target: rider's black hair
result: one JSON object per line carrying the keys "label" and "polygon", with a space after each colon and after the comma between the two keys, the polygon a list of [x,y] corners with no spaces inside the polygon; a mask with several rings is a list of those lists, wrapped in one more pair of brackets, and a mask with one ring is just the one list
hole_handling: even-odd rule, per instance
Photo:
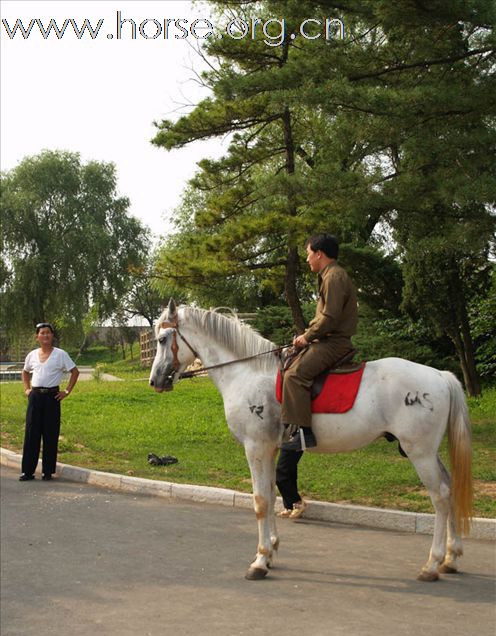
{"label": "rider's black hair", "polygon": [[305,247],[309,246],[315,252],[320,250],[326,254],[330,258],[337,259],[339,251],[339,244],[336,237],[327,233],[322,233],[309,237],[305,243]]}

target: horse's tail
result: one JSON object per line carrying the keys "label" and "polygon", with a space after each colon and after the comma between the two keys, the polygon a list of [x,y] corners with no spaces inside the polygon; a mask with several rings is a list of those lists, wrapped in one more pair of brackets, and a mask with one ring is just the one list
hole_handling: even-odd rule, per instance
{"label": "horse's tail", "polygon": [[442,372],[450,391],[450,409],[448,423],[448,444],[452,475],[452,498],[457,529],[465,534],[469,534],[471,517],[473,516],[473,496],[472,473],[471,427],[466,400],[463,389],[459,381],[451,372]]}

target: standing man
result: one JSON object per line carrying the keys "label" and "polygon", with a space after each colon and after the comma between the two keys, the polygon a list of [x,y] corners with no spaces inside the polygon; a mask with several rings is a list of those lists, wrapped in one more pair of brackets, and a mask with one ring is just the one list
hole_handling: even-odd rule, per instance
{"label": "standing man", "polygon": [[[27,355],[22,373],[25,394],[28,398],[25,433],[20,481],[28,481],[33,479],[39,456],[41,443],[43,438],[42,465],[43,480],[50,480],[56,469],[57,451],[60,428],[61,401],[69,395],[77,381],[79,374],[77,367],[66,352],[53,346],[54,328],[50,323],[38,323],[36,327],[36,339],[40,346]],[[69,382],[65,390],[60,391],[59,384],[64,372],[70,372]]]}
{"label": "standing man", "polygon": [[293,345],[301,351],[284,375],[281,420],[285,425],[296,431],[289,440],[280,447],[284,450],[301,451],[308,447],[315,447],[317,442],[311,428],[311,401],[310,390],[315,377],[332,366],[352,350],[351,336],[356,333],[358,314],[355,289],[346,271],[337,264],[339,247],[337,239],[329,234],[317,234],[306,241],[307,260],[311,271],[318,274],[319,294],[315,316],[304,333],[294,338]]}

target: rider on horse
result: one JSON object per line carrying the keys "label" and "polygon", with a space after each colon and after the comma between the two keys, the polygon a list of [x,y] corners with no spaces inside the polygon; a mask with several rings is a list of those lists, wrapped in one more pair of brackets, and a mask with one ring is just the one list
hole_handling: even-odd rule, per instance
{"label": "rider on horse", "polygon": [[311,271],[318,274],[319,294],[315,316],[304,333],[294,338],[293,344],[299,353],[284,374],[281,421],[292,430],[298,429],[287,442],[282,445],[283,450],[301,451],[308,447],[314,447],[317,443],[311,428],[311,399],[310,392],[313,381],[321,373],[332,366],[352,350],[351,336],[356,333],[358,316],[356,294],[352,281],[344,269],[337,264],[339,245],[337,239],[329,234],[317,234],[306,241],[307,260]]}

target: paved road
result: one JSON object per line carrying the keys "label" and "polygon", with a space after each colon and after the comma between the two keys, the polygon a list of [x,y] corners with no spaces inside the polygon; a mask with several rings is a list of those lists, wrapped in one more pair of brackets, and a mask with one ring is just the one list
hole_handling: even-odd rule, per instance
{"label": "paved road", "polygon": [[[88,381],[94,379],[94,375],[95,369],[92,367],[78,367],[80,373],[78,381]],[[121,379],[113,375],[105,373],[101,373],[101,380],[108,381],[122,381]],[[68,379],[70,375],[66,375],[63,379]]]}
{"label": "paved road", "polygon": [[257,546],[254,514],[220,506],[177,503],[154,497],[136,496],[61,480],[18,483],[16,471],[1,467],[2,535],[2,636],[138,636],[195,635],[374,636],[379,635],[494,636],[495,544],[482,541],[466,541],[463,573],[444,577],[439,583],[421,583],[414,580],[421,564],[427,558],[430,537],[301,520],[280,522],[281,550],[275,567],[265,581],[247,582],[242,576]]}

